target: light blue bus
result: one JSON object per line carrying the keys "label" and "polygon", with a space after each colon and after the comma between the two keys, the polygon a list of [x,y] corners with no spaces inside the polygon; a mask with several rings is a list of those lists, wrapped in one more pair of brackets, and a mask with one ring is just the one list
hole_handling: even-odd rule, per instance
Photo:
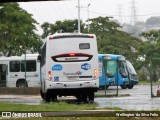
{"label": "light blue bus", "polygon": [[[136,72],[134,68],[131,63],[127,60],[126,60],[124,56],[120,55],[108,54],[99,54],[98,56],[99,60],[99,64],[100,78],[100,84],[99,82],[100,88],[104,88],[106,84],[106,88],[108,88],[110,86],[114,86],[118,84],[122,89],[126,89],[127,88],[131,89],[135,86],[134,85],[138,84],[138,77]],[[112,59],[106,61],[106,74],[104,69],[103,58],[104,56],[108,56]],[[105,78],[105,73],[106,75],[106,81]]]}

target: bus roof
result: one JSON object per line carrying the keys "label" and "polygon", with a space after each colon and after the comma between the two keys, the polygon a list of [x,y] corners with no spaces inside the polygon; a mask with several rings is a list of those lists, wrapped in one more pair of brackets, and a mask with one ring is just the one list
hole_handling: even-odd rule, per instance
{"label": "bus roof", "polygon": [[98,59],[102,59],[103,56],[109,56],[114,60],[115,60],[119,57],[125,57],[123,55],[119,55],[111,54],[98,54]]}
{"label": "bus roof", "polygon": [[70,37],[68,38],[73,37],[77,37],[90,38],[95,38],[95,35],[93,34],[89,34],[75,33],[58,33],[48,36],[49,39],[56,39],[61,38],[65,38]]}
{"label": "bus roof", "polygon": [[56,39],[65,38],[69,38],[74,37],[72,38],[76,37],[87,38],[92,38],[96,39],[96,38],[95,34],[91,34],[81,33],[55,33],[55,34],[47,36],[47,37],[44,41],[43,46],[42,44],[41,49],[46,45],[47,41],[51,40],[52,39]]}
{"label": "bus roof", "polygon": [[94,35],[96,34],[92,34],[80,33],[56,33],[52,35],[48,35],[51,36],[64,36],[62,35],[66,36],[69,35],[67,36],[71,35],[69,36],[76,35],[74,36],[78,35],[80,36],[80,35],[84,36],[82,35]]}
{"label": "bus roof", "polygon": [[[17,60],[25,60],[25,55],[24,54],[20,56],[16,56],[4,57],[5,56],[1,57],[0,56],[0,61],[4,61]],[[26,59],[28,59],[33,60],[31,59],[36,60],[38,56],[38,55],[39,54],[26,54]]]}

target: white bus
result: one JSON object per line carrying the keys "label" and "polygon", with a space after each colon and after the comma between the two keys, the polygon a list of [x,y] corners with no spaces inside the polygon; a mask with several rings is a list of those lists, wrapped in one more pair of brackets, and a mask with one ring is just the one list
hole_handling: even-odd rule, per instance
{"label": "white bus", "polygon": [[41,95],[44,100],[48,102],[51,100],[53,101],[57,100],[57,96],[75,96],[78,100],[87,101],[93,101],[94,99],[94,92],[98,91],[99,86],[98,69],[98,57],[97,45],[96,36],[92,34],[83,34],[67,33],[61,34],[63,33],[59,34],[56,34],[48,36],[43,46],[42,47],[41,55],[40,55],[39,59],[41,59],[42,76]]}
{"label": "white bus", "polygon": [[[37,60],[38,54],[25,54],[27,55],[18,56],[4,57],[0,57],[0,87],[40,87],[40,63],[37,62]],[[26,59],[26,63],[25,61]],[[26,73],[25,71],[26,69]]]}

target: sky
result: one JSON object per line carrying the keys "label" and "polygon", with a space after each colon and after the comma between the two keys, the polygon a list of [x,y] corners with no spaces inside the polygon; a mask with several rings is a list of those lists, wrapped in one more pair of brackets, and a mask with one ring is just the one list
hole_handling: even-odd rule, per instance
{"label": "sky", "polygon": [[[104,16],[103,17],[107,16],[114,17],[111,19],[116,19],[121,23],[126,23],[131,24],[133,21],[133,17],[134,15],[136,19],[136,21],[143,21],[145,22],[149,17],[154,16],[160,16],[160,0],[85,0],[80,0],[80,9],[81,7],[80,13],[80,17],[84,22],[89,18],[95,18],[100,16]],[[42,24],[45,22],[54,23],[59,20],[76,19],[78,19],[78,7],[77,9],[78,4],[78,0],[66,0],[62,1],[53,1],[33,2],[25,2],[19,3],[21,8],[25,9],[28,13],[32,14],[34,19],[37,20],[38,23]],[[133,8],[132,3],[132,1],[134,1],[134,7],[136,9],[131,9]],[[133,10],[135,10],[135,14],[133,15]],[[88,4],[90,4],[89,8]]]}

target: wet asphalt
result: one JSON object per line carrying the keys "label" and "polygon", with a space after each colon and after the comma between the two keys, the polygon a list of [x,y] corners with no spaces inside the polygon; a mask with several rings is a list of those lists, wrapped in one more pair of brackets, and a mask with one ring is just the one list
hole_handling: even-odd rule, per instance
{"label": "wet asphalt", "polygon": [[[160,110],[160,97],[151,97],[151,88],[150,84],[146,84],[148,85],[137,85],[132,89],[120,89],[122,88],[118,87],[118,96],[114,96],[117,94],[117,88],[116,86],[112,86],[107,89],[106,91],[104,90],[100,90],[95,94],[107,95],[105,96],[111,95],[108,97],[95,97],[94,103],[98,106],[97,107],[115,107],[127,110]],[[41,99],[40,95],[0,95],[0,102],[18,103],[27,104],[37,105],[45,103],[46,102]],[[65,101],[74,104],[76,103],[76,98],[74,97],[60,97],[59,96],[58,101]],[[158,86],[156,85],[154,85],[152,90],[153,95],[157,95]]]}

